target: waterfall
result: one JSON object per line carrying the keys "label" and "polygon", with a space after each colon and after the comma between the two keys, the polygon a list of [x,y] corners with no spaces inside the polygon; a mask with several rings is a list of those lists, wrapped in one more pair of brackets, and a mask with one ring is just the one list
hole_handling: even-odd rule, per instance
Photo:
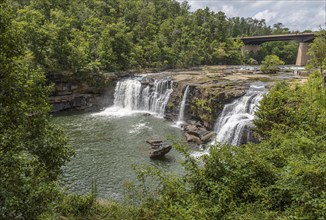
{"label": "waterfall", "polygon": [[266,92],[264,85],[260,84],[251,85],[251,86],[244,96],[225,106],[216,123],[215,128],[217,135],[215,142],[224,143],[235,145],[240,145],[248,142],[252,137],[252,121],[254,118],[255,109],[256,110],[260,100],[262,100],[263,96]]}
{"label": "waterfall", "polygon": [[[148,104],[149,108],[148,110],[151,112],[159,114],[159,116],[164,116],[165,110],[165,108],[168,102],[170,96],[173,90],[173,83],[172,81],[162,80],[159,81],[155,80],[153,88],[154,88],[152,92],[151,92],[149,96],[149,100]],[[145,99],[147,98],[145,97],[141,97]],[[146,110],[148,109],[143,109]]]}
{"label": "waterfall", "polygon": [[129,79],[124,81],[119,81],[116,86],[114,96],[114,106],[117,107],[132,111],[133,110],[138,110],[139,103],[139,99],[141,88],[141,83],[137,80],[133,80]]}
{"label": "waterfall", "polygon": [[95,115],[111,115],[122,116],[134,113],[135,112],[149,112],[157,115],[163,117],[165,112],[165,108],[169,100],[169,98],[173,90],[173,82],[168,79],[155,80],[152,85],[143,85],[139,79],[126,79],[118,82],[115,89],[114,98],[114,105]]}
{"label": "waterfall", "polygon": [[176,123],[177,125],[181,125],[184,121],[184,115],[185,107],[187,96],[189,92],[189,85],[187,85],[183,95],[182,101],[180,107],[178,118],[177,122]]}

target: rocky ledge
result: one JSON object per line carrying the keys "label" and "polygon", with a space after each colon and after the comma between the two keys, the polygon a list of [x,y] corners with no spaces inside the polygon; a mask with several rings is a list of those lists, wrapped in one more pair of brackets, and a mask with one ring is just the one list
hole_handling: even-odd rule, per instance
{"label": "rocky ledge", "polygon": [[186,87],[189,86],[188,90],[188,94],[185,101],[184,116],[183,121],[185,121],[183,128],[184,135],[187,141],[196,145],[201,145],[211,142],[215,137],[214,127],[217,119],[223,110],[224,106],[243,96],[247,91],[252,83],[259,81],[264,83],[267,88],[277,81],[287,79],[301,80],[302,78],[296,75],[294,70],[288,69],[280,70],[279,74],[263,74],[258,67],[224,66],[205,66],[195,70],[165,73],[165,76],[171,77],[173,81],[173,91],[167,105],[165,119],[177,122],[180,109],[181,101],[183,97]]}
{"label": "rocky ledge", "polygon": [[82,80],[71,79],[72,77],[65,73],[49,74],[47,77],[48,84],[54,84],[54,90],[49,98],[49,102],[52,106],[52,113],[56,113],[66,111],[87,111],[87,112],[99,110],[112,104],[113,102],[113,95],[114,85],[109,85],[116,77],[112,75],[108,75],[104,78],[99,79],[97,75],[91,80]]}

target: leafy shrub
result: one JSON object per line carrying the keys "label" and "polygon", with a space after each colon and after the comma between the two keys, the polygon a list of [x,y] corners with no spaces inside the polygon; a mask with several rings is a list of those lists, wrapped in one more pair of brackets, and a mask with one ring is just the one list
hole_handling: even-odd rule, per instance
{"label": "leafy shrub", "polygon": [[261,69],[264,73],[268,73],[272,74],[277,72],[279,64],[280,65],[284,65],[284,63],[278,56],[274,55],[270,55],[266,56],[264,60],[263,60],[261,65]]}

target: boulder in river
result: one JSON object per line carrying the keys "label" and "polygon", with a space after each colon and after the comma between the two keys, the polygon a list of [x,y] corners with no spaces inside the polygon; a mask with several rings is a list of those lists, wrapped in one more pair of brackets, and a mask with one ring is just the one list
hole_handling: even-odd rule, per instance
{"label": "boulder in river", "polygon": [[161,158],[166,154],[172,149],[172,146],[170,145],[166,145],[159,147],[160,148],[154,150],[150,152],[150,158],[155,159]]}

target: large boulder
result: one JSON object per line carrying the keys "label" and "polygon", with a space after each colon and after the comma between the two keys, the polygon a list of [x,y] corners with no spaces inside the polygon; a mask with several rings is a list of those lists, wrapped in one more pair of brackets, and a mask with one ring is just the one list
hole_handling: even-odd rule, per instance
{"label": "large boulder", "polygon": [[150,158],[154,159],[158,159],[164,157],[166,153],[167,154],[172,148],[172,146],[170,145],[166,145],[162,146],[150,152]]}

